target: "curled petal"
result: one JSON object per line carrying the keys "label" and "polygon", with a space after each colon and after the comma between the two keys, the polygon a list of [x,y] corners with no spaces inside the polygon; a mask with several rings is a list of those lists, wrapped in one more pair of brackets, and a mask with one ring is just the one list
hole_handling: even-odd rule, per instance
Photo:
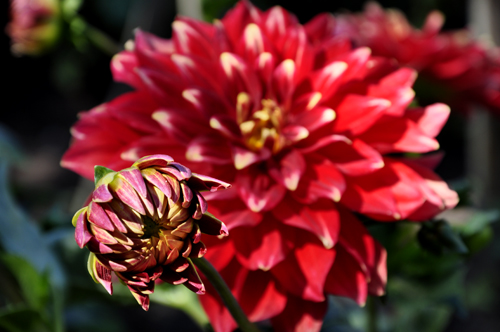
{"label": "curled petal", "polygon": [[228,232],[227,228],[224,223],[215,217],[215,216],[208,212],[205,212],[198,222],[201,232],[210,235],[216,235],[216,236],[220,235],[227,236]]}
{"label": "curled petal", "polygon": [[193,173],[191,178],[187,181],[190,187],[197,191],[203,191],[208,190],[214,192],[220,189],[227,189],[231,187],[230,184],[214,178],[204,175]]}
{"label": "curled petal", "polygon": [[92,236],[88,230],[87,225],[86,216],[87,214],[85,210],[84,212],[80,213],[78,217],[76,222],[75,235],[75,239],[79,247],[82,248],[89,242],[92,237]]}

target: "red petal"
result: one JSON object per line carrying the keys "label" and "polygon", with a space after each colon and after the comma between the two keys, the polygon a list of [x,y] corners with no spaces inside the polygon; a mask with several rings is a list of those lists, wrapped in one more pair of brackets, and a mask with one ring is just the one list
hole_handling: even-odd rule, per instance
{"label": "red petal", "polygon": [[218,236],[221,235],[227,236],[228,232],[227,228],[224,223],[211,214],[207,212],[199,219],[198,224],[202,233]]}
{"label": "red petal", "polygon": [[336,110],[337,117],[333,124],[333,130],[338,133],[346,133],[349,135],[356,136],[370,128],[378,120],[391,104],[387,99],[376,98],[368,96],[348,94],[337,107]]}
{"label": "red petal", "polygon": [[360,136],[361,139],[369,144],[381,153],[408,152],[423,153],[433,151],[439,149],[439,144],[434,138],[430,137],[418,127],[419,126],[409,119],[392,117],[384,119]]}
{"label": "red petal", "polygon": [[254,226],[260,223],[262,219],[262,214],[254,212],[248,209],[246,205],[238,198],[234,199],[229,200],[213,200],[208,202],[210,206],[209,211],[215,215],[216,217],[224,222],[230,230],[242,226]]}
{"label": "red petal", "polygon": [[335,111],[330,108],[321,106],[318,106],[306,111],[302,110],[296,115],[295,122],[300,124],[306,128],[309,133],[331,122],[335,119],[336,115]]}
{"label": "red petal", "polygon": [[327,198],[337,202],[339,201],[345,189],[345,181],[342,174],[332,162],[325,158],[315,154],[309,154],[307,157],[308,164],[305,173],[302,177],[297,190],[293,193],[293,197],[302,202],[307,203],[311,203],[321,198]]}
{"label": "red petal", "polygon": [[301,178],[304,173],[306,165],[304,158],[301,153],[296,150],[292,150],[279,160],[279,164],[277,165],[268,166],[270,174],[276,182],[280,183],[289,190],[292,191],[296,190],[299,182]]}
{"label": "red petal", "polygon": [[332,161],[339,170],[346,175],[357,176],[373,172],[383,167],[384,163],[381,154],[361,140],[355,138],[351,144],[341,141],[334,142],[331,144],[316,151]]}
{"label": "red petal", "polygon": [[342,224],[339,241],[341,246],[357,261],[361,269],[370,280],[369,287],[369,293],[380,296],[383,295],[387,279],[386,257],[387,255],[385,249],[374,239],[370,235],[360,221],[356,219],[352,213],[346,210],[342,210],[341,216]]}
{"label": "red petal", "polygon": [[306,301],[300,298],[293,296],[288,296],[287,305],[281,314],[271,319],[273,327],[278,331],[297,332],[319,332],[323,323],[323,319],[327,310],[327,302],[325,301],[317,303],[317,302]]}
{"label": "red petal", "polygon": [[234,165],[237,170],[241,170],[246,168],[249,166],[261,161],[267,160],[271,156],[271,152],[267,148],[263,148],[256,153],[245,148],[240,147],[233,144],[231,147],[233,158]]}
{"label": "red petal", "polygon": [[304,229],[316,235],[327,249],[331,248],[336,244],[341,228],[339,214],[333,202],[326,200],[320,200],[310,205],[304,206],[291,199],[284,199],[272,212],[275,217],[288,225]]}
{"label": "red petal", "polygon": [[430,105],[422,109],[410,109],[405,113],[405,117],[410,119],[415,122],[422,131],[423,132],[430,137],[436,137],[439,133],[446,122],[448,118],[450,113],[450,109],[447,105],[438,103],[436,104]]}
{"label": "red petal", "polygon": [[333,266],[328,275],[325,285],[325,291],[331,294],[349,297],[356,301],[360,305],[364,305],[368,292],[367,280],[365,274],[361,269],[357,261],[351,256],[340,246],[336,249],[337,253]]}
{"label": "red petal", "polygon": [[162,109],[153,113],[152,117],[159,123],[168,136],[181,143],[186,144],[192,139],[201,134],[210,132],[210,128],[208,125],[208,121],[204,121],[199,117],[194,117],[184,110],[172,109]]}
{"label": "red petal", "polygon": [[[274,267],[271,271],[283,287],[290,293],[303,299],[318,302],[325,301],[324,290],[326,278],[335,258],[335,251],[331,249],[325,249],[323,245],[315,242],[313,237],[311,241],[296,249],[282,262]],[[309,237],[305,234],[300,237]]]}
{"label": "red petal", "polygon": [[263,174],[259,167],[250,167],[243,170],[238,173],[235,182],[235,188],[238,189],[238,193],[243,201],[251,211],[256,212],[267,211],[273,209],[281,200],[285,194],[286,190],[282,185],[277,183],[266,174]]}
{"label": "red petal", "polygon": [[212,134],[213,135],[201,135],[192,140],[189,144],[186,151],[186,157],[189,161],[207,163],[218,165],[230,164],[233,162],[230,148],[227,143],[227,140]]}
{"label": "red petal", "polygon": [[272,277],[271,274],[263,271],[252,271],[249,272],[238,297],[238,300],[241,304],[243,310],[247,313],[248,317],[251,321],[261,321],[275,316],[282,312],[285,307],[287,300],[286,295],[281,291],[279,289]]}
{"label": "red petal", "polygon": [[283,260],[290,249],[285,243],[286,231],[286,227],[281,226],[279,222],[270,218],[267,218],[258,225],[253,227],[239,227],[231,230],[231,238],[233,239],[236,250],[236,255],[241,264],[251,270],[255,270],[259,269],[267,271]]}

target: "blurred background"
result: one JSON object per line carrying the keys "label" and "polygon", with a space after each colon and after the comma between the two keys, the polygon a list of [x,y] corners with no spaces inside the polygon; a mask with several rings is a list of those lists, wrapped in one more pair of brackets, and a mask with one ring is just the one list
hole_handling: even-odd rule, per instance
{"label": "blurred background", "polygon": [[[192,331],[211,330],[194,296],[164,285],[156,291],[149,312],[145,313],[124,288],[116,287],[116,294],[111,297],[89,277],[86,268],[87,253],[74,244],[71,216],[81,206],[89,191],[87,181],[58,165],[70,142],[70,126],[77,121],[78,114],[129,90],[126,86],[113,82],[109,68],[110,59],[131,38],[136,27],[166,38],[170,38],[172,21],[177,13],[197,16],[210,21],[221,16],[234,5],[235,0],[203,0],[200,5],[193,1],[149,0],[65,0],[63,5],[73,9],[72,14],[62,18],[59,41],[43,54],[36,56],[19,56],[11,54],[10,39],[5,33],[1,33],[1,52],[5,84],[2,93],[3,104],[0,119],[0,331],[129,331],[154,329],[160,331]],[[387,296],[371,299],[365,308],[359,308],[350,300],[332,297],[323,331],[500,331],[500,283],[497,277],[500,269],[500,245],[495,201],[471,197],[471,173],[469,149],[477,144],[500,144],[494,136],[486,142],[469,141],[471,115],[452,110],[451,118],[438,138],[445,156],[436,171],[461,195],[460,208],[444,216],[466,250],[459,245],[434,248],[421,239],[437,231],[409,223],[389,224],[367,224],[370,230],[388,249],[389,282]],[[386,0],[378,2],[385,8],[399,8],[415,27],[420,27],[431,10],[439,9],[446,17],[444,30],[462,29],[468,25],[471,7],[488,1],[444,0]],[[362,11],[365,0],[350,0],[293,2],[259,0],[252,2],[263,10],[277,4],[292,12],[304,23],[320,12],[346,13]],[[435,102],[417,81],[415,88],[421,106]],[[1,1],[1,18],[4,31],[10,18],[8,1]],[[498,115],[486,115],[487,122],[496,123]]]}

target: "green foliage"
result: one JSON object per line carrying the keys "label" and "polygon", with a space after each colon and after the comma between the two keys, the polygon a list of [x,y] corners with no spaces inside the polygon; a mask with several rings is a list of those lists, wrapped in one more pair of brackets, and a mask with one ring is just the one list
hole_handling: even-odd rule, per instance
{"label": "green foliage", "polygon": [[464,254],[468,252],[468,250],[463,241],[457,233],[455,233],[447,222],[443,220],[437,220],[423,223],[421,228],[417,235],[417,238],[421,246],[425,249],[440,256],[446,249],[459,254]]}

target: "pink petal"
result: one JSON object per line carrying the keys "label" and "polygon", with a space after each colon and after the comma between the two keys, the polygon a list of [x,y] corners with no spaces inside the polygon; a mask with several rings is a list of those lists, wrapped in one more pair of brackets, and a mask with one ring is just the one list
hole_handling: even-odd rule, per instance
{"label": "pink petal", "polygon": [[89,208],[87,212],[88,214],[88,220],[94,224],[106,230],[113,232],[115,228],[114,228],[113,224],[106,213],[101,205],[95,202],[91,202],[89,206]]}
{"label": "pink petal", "polygon": [[92,196],[92,200],[95,202],[99,203],[103,203],[108,202],[114,198],[108,188],[108,184],[104,184],[102,185],[101,185],[93,191]]}
{"label": "pink petal", "polygon": [[170,197],[171,197],[171,192],[172,190],[170,186],[163,175],[152,168],[148,168],[141,171],[142,176],[149,182],[159,189],[165,196]]}
{"label": "pink petal", "polygon": [[148,197],[147,196],[147,190],[141,173],[139,169],[137,168],[129,168],[131,169],[126,169],[119,172],[119,176],[121,176],[135,189],[137,193],[144,198]]}
{"label": "pink petal", "polygon": [[138,195],[134,188],[130,185],[128,181],[126,181],[118,176],[109,184],[110,187],[118,198],[127,205],[135,210],[142,215],[147,214],[141,200]]}
{"label": "pink petal", "polygon": [[194,190],[199,191],[210,190],[212,193],[220,189],[227,189],[231,187],[230,184],[208,176],[195,173],[193,173],[191,177],[188,181],[189,185]]}
{"label": "pink petal", "polygon": [[135,166],[142,170],[143,169],[155,166],[166,167],[169,163],[174,161],[175,160],[171,157],[167,155],[160,154],[156,154],[154,155],[150,155],[142,158],[138,160],[134,163],[134,167]]}
{"label": "pink petal", "polygon": [[78,217],[75,230],[75,239],[79,247],[82,248],[89,242],[92,237],[90,233],[87,228],[87,212],[82,212]]}
{"label": "pink petal", "polygon": [[111,271],[103,265],[96,259],[95,258],[93,267],[94,271],[94,275],[97,280],[106,290],[111,296],[113,292],[112,281],[111,283],[112,278]]}

